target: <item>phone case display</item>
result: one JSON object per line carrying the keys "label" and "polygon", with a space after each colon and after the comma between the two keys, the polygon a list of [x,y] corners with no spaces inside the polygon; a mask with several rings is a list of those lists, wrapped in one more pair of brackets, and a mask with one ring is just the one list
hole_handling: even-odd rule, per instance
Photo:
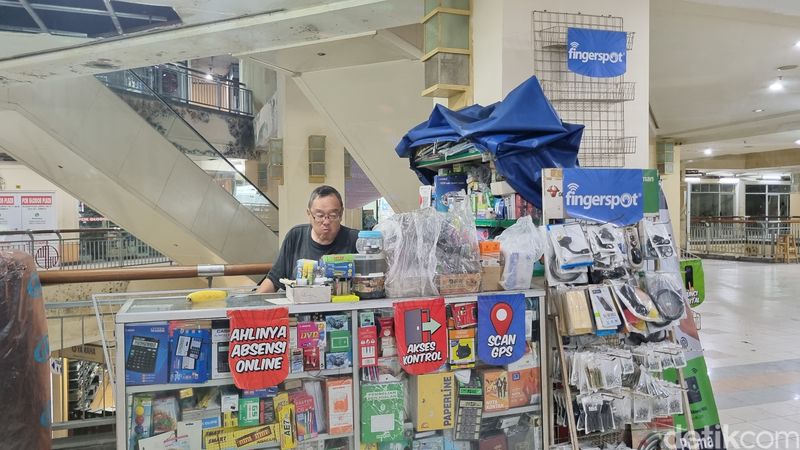
{"label": "phone case display", "polygon": [[[117,315],[117,335],[123,345],[138,335],[158,340],[165,350],[164,378],[162,383],[127,384],[125,371],[118,372],[118,397],[126,400],[126,407],[118,409],[118,450],[148,450],[165,448],[220,449],[296,448],[301,449],[376,449],[408,448],[477,449],[484,438],[499,435],[511,440],[535,434],[537,450],[542,448],[541,390],[539,336],[543,291],[533,290],[522,294],[525,327],[509,327],[526,343],[524,356],[508,365],[490,366],[478,358],[477,330],[480,324],[477,296],[442,299],[444,315],[432,315],[433,299],[384,300],[337,305],[289,305],[289,355],[300,352],[300,362],[278,386],[249,390],[236,389],[225,362],[246,328],[232,327],[226,317],[229,308],[256,309],[268,304],[261,294],[246,293],[229,295],[223,308],[220,303],[186,302],[171,295],[169,299],[135,298],[135,294],[112,295],[132,299]],[[415,303],[408,318],[412,335],[419,329],[420,347],[427,335],[442,333],[441,370],[411,376],[401,367],[394,303]],[[207,379],[202,382],[190,377],[170,381],[169,374],[191,357],[198,368],[203,355],[207,356]],[[117,358],[125,365],[129,350]],[[145,336],[143,332],[160,333],[163,337]]]}

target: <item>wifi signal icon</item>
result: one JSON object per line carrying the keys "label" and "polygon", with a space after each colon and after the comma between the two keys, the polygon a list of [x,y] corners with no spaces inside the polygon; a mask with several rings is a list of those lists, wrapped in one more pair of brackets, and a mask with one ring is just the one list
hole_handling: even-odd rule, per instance
{"label": "wifi signal icon", "polygon": [[570,192],[575,192],[579,187],[580,186],[576,183],[569,183],[567,187]]}

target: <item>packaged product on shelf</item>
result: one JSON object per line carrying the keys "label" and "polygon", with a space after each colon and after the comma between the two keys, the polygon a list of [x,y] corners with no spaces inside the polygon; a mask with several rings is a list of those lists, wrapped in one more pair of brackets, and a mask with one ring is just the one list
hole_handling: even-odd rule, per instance
{"label": "packaged product on shelf", "polygon": [[350,352],[352,348],[352,335],[350,331],[346,330],[342,330],[340,331],[331,331],[327,333],[328,337],[328,352]]}
{"label": "packaged product on shelf", "polygon": [[240,427],[246,427],[258,425],[261,417],[260,412],[260,399],[256,397],[251,398],[239,398],[239,406],[238,423]]}
{"label": "packaged product on shelf", "polygon": [[464,328],[469,328],[477,326],[477,304],[473,302],[469,303],[453,304],[451,307],[451,315],[453,319],[455,328],[459,329]]}
{"label": "packaged product on shelf", "polygon": [[500,369],[486,369],[481,372],[484,396],[484,412],[495,412],[507,410],[509,406],[508,381],[508,374],[506,370]]}
{"label": "packaged product on shelf", "polygon": [[297,444],[297,440],[295,424],[295,408],[293,404],[286,402],[288,403],[283,404],[277,409],[279,434],[280,438],[280,445],[282,449],[291,449],[295,448]]}
{"label": "packaged product on shelf", "polygon": [[343,378],[339,379],[329,379],[325,381],[328,419],[328,431],[330,435],[344,434],[353,432],[354,427],[353,392],[353,380],[350,378]]}
{"label": "packaged product on shelf", "polygon": [[136,394],[132,396],[129,435],[129,449],[136,449],[136,443],[141,439],[152,436],[152,417],[153,413],[152,409],[153,403],[153,399],[152,394]]}
{"label": "packaged product on shelf", "polygon": [[328,369],[343,369],[352,367],[352,360],[351,351],[345,352],[325,352],[325,367]]}
{"label": "packaged product on shelf", "polygon": [[414,439],[412,443],[412,450],[444,450],[444,440],[442,436],[432,436],[418,439]]}
{"label": "packaged product on shelf", "polygon": [[558,265],[562,269],[568,269],[587,266],[590,266],[593,262],[591,251],[586,237],[580,224],[576,223],[567,223],[569,224],[548,225],[548,234],[554,249],[555,259]]}
{"label": "packaged product on shelf", "polygon": [[152,426],[153,430],[151,435],[155,435],[171,431],[175,431],[180,417],[179,415],[180,411],[178,401],[175,397],[165,397],[153,400],[152,407]]}
{"label": "packaged product on shelf", "polygon": [[292,348],[290,351],[290,373],[300,373],[304,372],[304,349],[300,348]]}
{"label": "packaged product on shelf", "polygon": [[326,329],[328,331],[335,331],[350,330],[350,317],[346,314],[332,314],[325,317]]}
{"label": "packaged product on shelf", "polygon": [[540,373],[539,362],[535,350],[529,350],[521,359],[508,365],[507,370],[508,374],[509,392],[509,407],[514,408],[539,403],[541,396]]}
{"label": "packaged product on shelf", "polygon": [[503,274],[500,283],[505,290],[530,289],[534,268],[534,263],[540,259],[545,250],[545,242],[539,230],[533,223],[530,218],[524,218],[519,220],[513,225],[505,230],[497,237],[504,260],[504,267]]}
{"label": "packaged product on shelf", "polygon": [[188,388],[184,389],[181,389],[178,396],[179,400],[179,406],[181,411],[195,408],[197,405],[197,398],[193,388]]}
{"label": "packaged product on shelf", "polygon": [[500,291],[504,288],[500,283],[504,269],[504,265],[497,266],[481,267],[481,277],[480,292],[486,292]]}
{"label": "packaged product on shelf", "polygon": [[324,362],[325,364],[324,350],[319,347],[309,347],[303,348],[304,362],[304,371],[317,371],[325,369]]}
{"label": "packaged product on shelf", "polygon": [[275,423],[277,419],[275,411],[273,398],[263,397],[258,399],[259,401],[259,424],[268,424]]}
{"label": "packaged product on shelf", "polygon": [[470,376],[469,382],[464,383],[457,379],[457,391],[456,416],[454,431],[454,438],[457,440],[478,440],[480,436],[481,419],[483,410],[483,392],[482,379],[478,374],[473,371]]}
{"label": "packaged product on shelf", "polygon": [[564,328],[561,333],[568,336],[573,336],[592,333],[593,329],[592,318],[586,296],[586,292],[582,289],[574,289],[561,292],[560,296],[559,309],[559,315],[564,319]]}
{"label": "packaged product on shelf", "polygon": [[228,362],[228,357],[230,333],[229,324],[228,320],[216,320],[212,321],[211,336],[211,378],[216,379],[231,378],[230,368]]}
{"label": "packaged product on shelf", "polygon": [[500,241],[480,241],[479,246],[481,265],[484,267],[500,266]]}
{"label": "packaged product on shelf", "polygon": [[[309,321],[305,322],[299,322],[297,326],[298,342],[298,347],[305,348],[325,346],[325,337],[324,322],[318,322]],[[323,326],[319,327],[321,323]]]}
{"label": "packaged product on shelf", "polygon": [[127,386],[158,384],[168,383],[169,335],[167,322],[143,323],[127,324],[124,331],[125,335],[125,382]]}
{"label": "packaged product on shelf", "polygon": [[506,431],[507,441],[507,448],[515,450],[538,450],[537,441],[538,432],[537,428],[526,426],[515,426]]}
{"label": "packaged product on shelf", "polygon": [[171,358],[170,383],[203,383],[209,379],[210,371],[211,330],[206,328],[201,329],[185,328],[171,328],[170,329]]}
{"label": "packaged product on shelf", "polygon": [[452,195],[461,191],[466,191],[467,185],[467,178],[466,174],[452,174],[454,175],[434,176],[434,202],[436,211],[447,212],[450,204]]}
{"label": "packaged product on shelf", "polygon": [[443,215],[441,231],[436,246],[437,270],[436,282],[440,294],[444,295],[477,292],[480,287],[480,258],[474,217],[466,201],[462,200],[450,204],[449,212]]}
{"label": "packaged product on shelf", "polygon": [[468,328],[466,329],[461,329],[449,330],[450,364],[460,366],[457,368],[466,368],[474,366],[475,360],[475,328]]}
{"label": "packaged product on shelf", "polygon": [[411,416],[417,432],[447,429],[453,427],[455,422],[455,374],[451,372],[444,372],[420,375],[411,378],[411,391],[414,398],[411,411]]}
{"label": "packaged product on shelf", "polygon": [[506,435],[501,431],[482,437],[484,438],[480,439],[478,449],[481,450],[505,450],[508,448]]}
{"label": "packaged product on shelf", "polygon": [[295,431],[298,442],[300,442],[311,439],[317,436],[318,432],[316,425],[314,400],[312,396],[303,391],[290,393],[290,400],[295,409]]}
{"label": "packaged product on shelf", "polygon": [[358,329],[358,334],[360,354],[359,361],[361,367],[369,367],[377,365],[378,349],[378,340],[377,327],[373,325],[365,327],[363,326]]}
{"label": "packaged product on shelf", "polygon": [[185,440],[189,449],[202,448],[202,423],[198,421],[181,421],[183,422],[178,422],[176,436]]}
{"label": "packaged product on shelf", "polygon": [[361,394],[361,440],[365,443],[395,442],[403,439],[404,421],[404,393],[403,384],[398,382],[388,383],[363,383],[360,390]]}
{"label": "packaged product on shelf", "polygon": [[223,427],[234,427],[238,426],[239,399],[240,395],[238,390],[231,386],[225,386],[220,391],[220,401],[222,416]]}
{"label": "packaged product on shelf", "polygon": [[431,207],[432,205],[433,190],[433,186],[429,185],[423,185],[419,187],[419,208],[424,208]]}

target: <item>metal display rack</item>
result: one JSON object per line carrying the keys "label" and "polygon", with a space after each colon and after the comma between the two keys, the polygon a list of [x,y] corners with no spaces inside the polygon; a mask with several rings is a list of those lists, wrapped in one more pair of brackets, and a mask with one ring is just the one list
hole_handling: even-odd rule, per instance
{"label": "metal display rack", "polygon": [[[608,78],[591,78],[568,71],[566,53],[568,46],[566,41],[567,29],[571,27],[619,31],[623,31],[623,18],[619,17],[543,11],[534,11],[532,17],[534,70],[542,85],[543,91],[565,122],[583,124],[585,128],[578,157],[582,167],[622,167],[625,163],[625,155],[635,153],[637,138],[625,135],[624,102],[635,99],[635,83],[624,81],[624,76]],[[627,33],[627,51],[633,48],[634,33]]]}

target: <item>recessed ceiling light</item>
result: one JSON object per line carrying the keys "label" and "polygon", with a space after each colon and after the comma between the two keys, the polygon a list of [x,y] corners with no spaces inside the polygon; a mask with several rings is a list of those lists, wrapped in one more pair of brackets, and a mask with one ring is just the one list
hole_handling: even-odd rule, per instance
{"label": "recessed ceiling light", "polygon": [[719,181],[720,184],[737,184],[739,181],[739,179],[734,177],[727,177],[723,178],[720,178]]}
{"label": "recessed ceiling light", "polygon": [[777,67],[777,70],[782,71],[786,71],[795,69],[799,66],[797,65],[792,64],[790,65],[785,65]]}
{"label": "recessed ceiling light", "polygon": [[768,88],[769,90],[774,92],[783,91],[784,87],[783,83],[782,78],[780,75],[777,80],[770,84]]}
{"label": "recessed ceiling light", "polygon": [[800,145],[800,139],[796,140],[794,142],[795,145]]}
{"label": "recessed ceiling light", "polygon": [[759,113],[764,112],[764,109],[753,109],[755,110],[751,110],[755,113]]}
{"label": "recessed ceiling light", "polygon": [[706,155],[711,155],[713,153],[713,149],[709,148],[707,148],[702,152]]}
{"label": "recessed ceiling light", "polygon": [[795,45],[795,47],[796,47],[800,48],[800,41],[797,41]]}
{"label": "recessed ceiling light", "polygon": [[770,180],[777,181],[782,180],[782,174],[765,174],[760,177],[764,180]]}
{"label": "recessed ceiling light", "polygon": [[687,163],[692,163],[695,161],[693,160],[687,160]]}

